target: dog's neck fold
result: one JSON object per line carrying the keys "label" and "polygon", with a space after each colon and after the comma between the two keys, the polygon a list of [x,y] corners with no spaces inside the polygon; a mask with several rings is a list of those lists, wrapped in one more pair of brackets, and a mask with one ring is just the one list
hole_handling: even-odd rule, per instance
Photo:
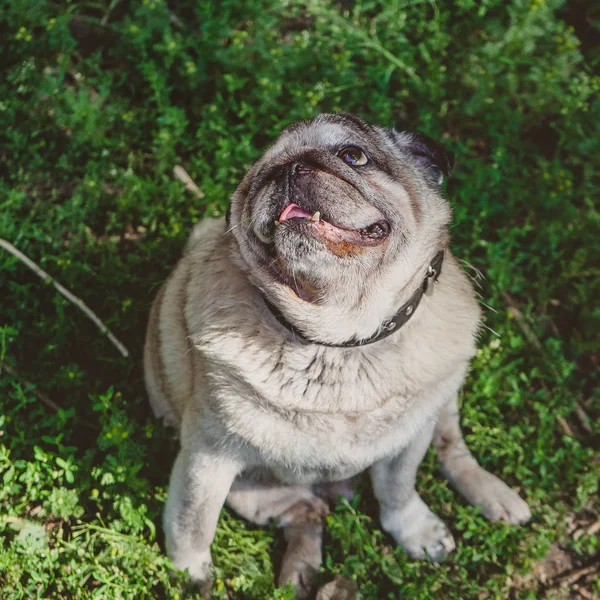
{"label": "dog's neck fold", "polygon": [[280,324],[290,331],[298,342],[304,344],[313,344],[336,347],[352,347],[363,346],[378,342],[397,332],[408,322],[415,313],[424,295],[433,293],[434,285],[438,280],[441,273],[444,256],[444,249],[437,252],[429,264],[420,284],[407,301],[396,311],[394,315],[381,321],[375,332],[368,336],[359,337],[355,336],[342,342],[332,342],[317,338],[303,332],[298,326],[291,323],[277,307],[263,294],[264,301],[267,307]]}
{"label": "dog's neck fold", "polygon": [[414,315],[427,287],[430,291],[435,288],[434,282],[439,275],[444,254],[447,250],[447,236],[439,236],[437,245],[426,242],[412,253],[405,255],[402,261],[396,262],[379,272],[378,277],[353,278],[356,285],[333,285],[325,296],[314,302],[303,301],[290,287],[275,280],[263,269],[254,268],[243,258],[244,254],[234,240],[230,247],[233,263],[245,272],[250,284],[256,289],[258,307],[268,318],[274,327],[287,332],[288,339],[330,346],[363,345],[367,339],[371,343],[388,336],[379,336],[387,324],[390,335],[399,329]]}

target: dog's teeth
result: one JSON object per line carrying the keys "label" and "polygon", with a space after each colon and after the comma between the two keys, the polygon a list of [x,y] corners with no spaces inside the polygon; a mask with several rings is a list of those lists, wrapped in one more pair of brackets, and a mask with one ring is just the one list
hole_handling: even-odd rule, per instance
{"label": "dog's teeth", "polygon": [[310,220],[313,222],[318,222],[320,219],[320,211],[316,211],[312,216]]}
{"label": "dog's teeth", "polygon": [[280,225],[280,221],[279,220],[275,220],[274,223],[276,226]]}

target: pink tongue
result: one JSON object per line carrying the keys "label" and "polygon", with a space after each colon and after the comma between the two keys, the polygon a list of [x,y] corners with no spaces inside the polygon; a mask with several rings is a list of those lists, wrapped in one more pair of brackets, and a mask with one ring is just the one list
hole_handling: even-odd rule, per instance
{"label": "pink tongue", "polygon": [[300,218],[306,218],[310,219],[312,215],[302,209],[298,205],[291,203],[284,209],[279,218],[279,222],[283,222],[289,219],[297,217]]}

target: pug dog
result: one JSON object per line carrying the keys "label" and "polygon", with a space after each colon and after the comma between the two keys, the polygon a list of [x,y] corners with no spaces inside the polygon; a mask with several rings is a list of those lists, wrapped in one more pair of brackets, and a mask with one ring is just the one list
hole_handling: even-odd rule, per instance
{"label": "pug dog", "polygon": [[323,522],[332,498],[352,495],[351,478],[368,469],[379,506],[381,525],[410,557],[440,561],[456,547],[451,533],[414,489],[417,469],[432,442],[451,484],[488,518],[519,525],[530,518],[530,509],[517,493],[478,464],[465,445],[459,424],[458,394],[475,351],[480,313],[472,286],[448,247],[451,210],[442,190],[443,180],[451,174],[452,158],[424,136],[373,126],[350,114],[326,114],[288,127],[250,170],[233,195],[227,218],[206,220],[197,225],[183,257],[161,289],[152,307],[145,345],[145,380],[154,414],[178,428],[181,446],[171,474],[164,519],[167,552],[176,568],[188,571],[192,580],[207,587],[211,572],[211,545],[222,505],[255,524],[279,523],[288,542],[278,583],[294,585],[298,599],[310,594],[312,577],[320,569]]}

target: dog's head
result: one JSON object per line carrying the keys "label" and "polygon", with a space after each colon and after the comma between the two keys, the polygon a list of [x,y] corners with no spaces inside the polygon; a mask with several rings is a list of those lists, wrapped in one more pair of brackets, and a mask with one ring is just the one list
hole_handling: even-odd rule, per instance
{"label": "dog's head", "polygon": [[372,126],[351,114],[322,114],[312,120],[287,127],[276,142],[250,170],[232,198],[230,227],[238,242],[245,268],[253,281],[296,327],[310,337],[335,343],[354,337],[369,337],[382,321],[399,309],[399,302],[415,291],[406,287],[423,279],[429,261],[446,243],[450,209],[441,192],[442,179],[450,174],[453,160],[435,144],[423,136]]}

